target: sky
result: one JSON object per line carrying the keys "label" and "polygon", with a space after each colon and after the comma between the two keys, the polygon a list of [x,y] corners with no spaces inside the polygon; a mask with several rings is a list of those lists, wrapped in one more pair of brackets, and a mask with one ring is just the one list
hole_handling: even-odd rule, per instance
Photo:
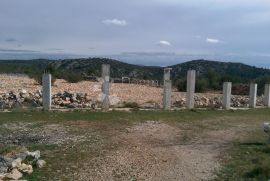
{"label": "sky", "polygon": [[175,64],[195,59],[205,59],[223,61],[239,62],[262,67],[270,67],[270,0],[264,0],[0,0],[0,59],[11,58],[25,59],[32,58],[55,58],[102,57],[113,58],[123,61],[136,64],[163,66]]}

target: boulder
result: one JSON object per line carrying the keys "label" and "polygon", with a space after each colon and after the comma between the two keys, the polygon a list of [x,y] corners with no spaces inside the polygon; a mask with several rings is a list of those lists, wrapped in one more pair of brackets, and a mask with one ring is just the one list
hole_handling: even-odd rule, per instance
{"label": "boulder", "polygon": [[20,170],[22,172],[30,174],[33,173],[33,169],[32,165],[28,165],[24,163],[22,163],[18,168],[17,166],[18,170]]}
{"label": "boulder", "polygon": [[22,164],[22,159],[20,158],[18,158],[14,160],[11,164],[12,168],[19,168]]}
{"label": "boulder", "polygon": [[44,167],[46,163],[44,160],[38,160],[36,163],[37,167],[40,168]]}
{"label": "boulder", "polygon": [[38,149],[37,151],[31,152],[27,151],[27,155],[32,157],[36,160],[38,160],[40,157],[40,152]]}
{"label": "boulder", "polygon": [[17,180],[21,178],[23,176],[21,172],[19,171],[17,170],[19,169],[12,169],[11,172],[7,173],[5,176],[5,177],[10,179]]}

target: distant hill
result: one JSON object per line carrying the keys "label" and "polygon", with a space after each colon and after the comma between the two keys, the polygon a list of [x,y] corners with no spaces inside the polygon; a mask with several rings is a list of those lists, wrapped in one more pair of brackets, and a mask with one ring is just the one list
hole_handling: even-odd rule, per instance
{"label": "distant hill", "polygon": [[[105,63],[111,65],[111,77],[116,78],[120,78],[123,76],[140,79],[149,79],[162,81],[163,75],[163,67],[159,67],[135,65],[130,64],[111,59],[99,58],[88,58],[86,59],[76,59],[54,60],[37,59],[35,60],[0,60],[0,73],[24,73],[35,78],[40,77],[42,73],[46,70],[52,73],[56,78],[63,78],[71,82],[76,82],[82,80],[84,76],[101,76],[101,65]],[[248,84],[249,82],[254,81],[258,83],[261,92],[264,83],[270,83],[270,70],[247,65],[240,63],[222,62],[203,60],[194,60],[187,62],[170,66],[172,69],[172,77],[174,85],[178,87],[179,90],[185,90],[186,80],[186,74],[189,69],[193,69],[197,71],[197,80],[196,87],[197,91],[216,90],[221,90],[222,82],[227,81],[232,81],[236,85]]]}
{"label": "distant hill", "polygon": [[111,70],[111,77],[117,78],[121,78],[123,76],[132,77],[130,78],[149,79],[162,79],[163,69],[160,67],[146,66],[134,65],[122,62],[116,60],[99,58],[90,58],[88,59],[78,59],[62,60],[50,62],[50,66],[54,67],[56,71],[62,72],[64,71],[76,73],[83,73],[90,76],[100,76],[101,74],[101,68],[102,64],[110,64]]}
{"label": "distant hill", "polygon": [[242,79],[250,80],[258,78],[259,76],[270,75],[270,70],[268,69],[258,68],[254,66],[250,66],[242,63],[240,63],[222,62],[205,60],[195,60],[187,62],[171,66],[172,70],[173,77],[184,76],[186,75],[186,72],[190,69],[196,70],[198,75],[205,75],[209,73],[210,72],[215,72],[219,74],[221,76],[229,76],[238,77]]}

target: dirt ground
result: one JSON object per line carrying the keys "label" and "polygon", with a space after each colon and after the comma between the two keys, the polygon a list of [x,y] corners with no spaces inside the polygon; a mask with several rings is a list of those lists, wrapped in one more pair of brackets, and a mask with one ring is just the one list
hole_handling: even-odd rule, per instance
{"label": "dirt ground", "polygon": [[[20,145],[40,145],[35,147],[40,148],[44,159],[49,163],[42,172],[43,177],[36,180],[142,180],[180,180],[189,181],[210,180],[215,178],[215,174],[222,166],[221,162],[223,153],[227,150],[234,140],[239,139],[244,133],[261,125],[257,121],[253,121],[254,116],[248,116],[241,118],[224,116],[204,119],[200,118],[192,119],[187,115],[186,121],[179,121],[150,120],[113,122],[78,120],[60,121],[8,122],[0,124],[0,147],[11,144]],[[45,146],[58,145],[53,149],[49,149]]]}

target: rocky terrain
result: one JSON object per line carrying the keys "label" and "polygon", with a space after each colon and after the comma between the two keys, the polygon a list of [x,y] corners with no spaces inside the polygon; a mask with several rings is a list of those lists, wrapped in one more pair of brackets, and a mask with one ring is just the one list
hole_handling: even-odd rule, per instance
{"label": "rocky terrain", "polygon": [[[42,106],[42,88],[35,80],[22,75],[0,75],[0,108],[5,109],[25,107],[38,107]],[[57,79],[52,86],[52,103],[54,107],[81,108],[98,108],[102,98],[101,87],[101,82],[82,81],[78,83],[69,83],[62,79]],[[110,102],[115,107],[124,107],[128,103],[136,103],[143,108],[161,108],[162,102],[163,89],[160,87],[152,87],[145,85],[112,83],[110,89]],[[219,93],[197,93],[195,96],[195,106],[197,107],[220,108],[222,103],[222,95]],[[185,92],[177,92],[175,88],[172,93],[172,103],[173,107],[185,107]],[[248,107],[248,96],[233,95],[232,98],[232,107]],[[258,97],[257,103],[258,107],[263,105],[262,97]]]}

